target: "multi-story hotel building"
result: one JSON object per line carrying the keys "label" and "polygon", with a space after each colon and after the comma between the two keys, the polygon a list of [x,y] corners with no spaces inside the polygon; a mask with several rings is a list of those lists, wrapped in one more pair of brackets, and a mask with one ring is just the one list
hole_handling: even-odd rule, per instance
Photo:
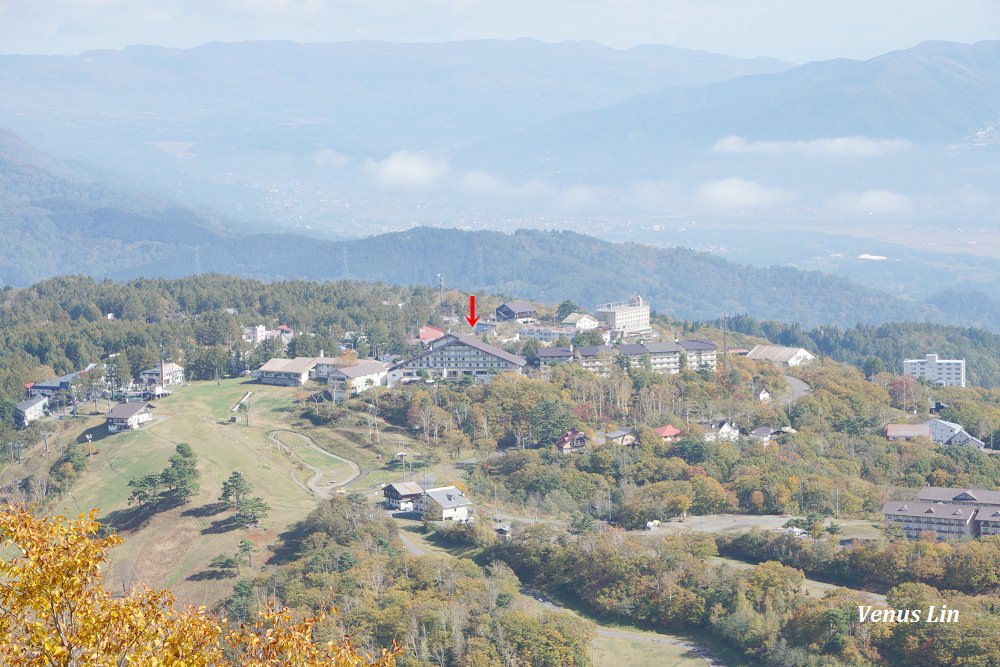
{"label": "multi-story hotel building", "polygon": [[633,335],[651,331],[650,320],[650,305],[644,301],[641,296],[637,296],[627,301],[603,304],[598,306],[595,313],[595,317],[612,331],[625,336]]}
{"label": "multi-story hotel building", "polygon": [[917,539],[922,531],[934,531],[939,539],[953,539],[1000,534],[1000,492],[987,490],[935,487],[925,487],[920,490],[917,501],[889,501],[883,505],[882,512],[887,527],[894,524],[900,525],[906,538]]}
{"label": "multi-story hotel building", "polygon": [[488,382],[493,375],[504,372],[512,372],[521,373],[526,363],[526,359],[485,343],[472,336],[449,333],[431,343],[430,349],[425,352],[398,364],[389,371],[388,386],[394,386],[400,382],[421,377],[421,371],[430,379],[459,380],[469,377],[481,383]]}
{"label": "multi-story hotel building", "polygon": [[915,501],[888,501],[881,510],[887,527],[894,524],[901,527],[905,536],[910,539],[917,539],[922,532],[929,531],[936,533],[938,539],[958,539],[964,537],[973,537],[977,534],[974,520],[977,510],[976,506],[947,503],[939,503]]}
{"label": "multi-story hotel building", "polygon": [[937,354],[926,354],[923,359],[906,359],[903,363],[903,373],[917,379],[923,379],[932,384],[943,386],[966,387],[966,359],[940,359]]}

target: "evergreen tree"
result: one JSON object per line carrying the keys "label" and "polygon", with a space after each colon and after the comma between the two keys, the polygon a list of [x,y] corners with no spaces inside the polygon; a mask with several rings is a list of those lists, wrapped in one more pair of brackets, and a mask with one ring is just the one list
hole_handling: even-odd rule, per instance
{"label": "evergreen tree", "polygon": [[233,509],[240,509],[242,501],[251,492],[251,487],[242,473],[238,471],[234,471],[223,483],[220,496],[220,500],[227,503]]}
{"label": "evergreen tree", "polygon": [[269,514],[270,507],[261,497],[255,496],[244,499],[240,507],[234,516],[236,523],[243,527],[252,527],[257,525],[260,519],[264,518]]}
{"label": "evergreen tree", "polygon": [[173,496],[179,499],[186,500],[195,494],[200,488],[199,482],[200,474],[197,468],[197,458],[190,446],[184,443],[180,443],[176,447],[175,454],[171,455],[168,466],[161,474],[161,479],[164,486],[168,488]]}

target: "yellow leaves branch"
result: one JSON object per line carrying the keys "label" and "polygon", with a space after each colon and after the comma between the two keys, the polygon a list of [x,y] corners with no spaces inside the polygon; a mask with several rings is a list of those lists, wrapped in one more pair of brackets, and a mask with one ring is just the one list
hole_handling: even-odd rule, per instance
{"label": "yellow leaves branch", "polygon": [[202,608],[175,609],[173,596],[167,591],[138,590],[123,598],[112,598],[102,586],[100,569],[109,549],[123,541],[116,535],[97,537],[99,529],[95,511],[69,520],[61,516],[36,518],[23,506],[9,505],[0,510],[0,546],[16,548],[20,555],[0,562],[0,664],[22,667],[78,666],[111,667],[134,665],[153,667],[203,667],[228,664],[244,667],[393,667],[401,651],[396,645],[376,657],[358,654],[346,637],[341,644],[315,645],[311,633],[323,615],[295,621],[287,609],[266,608],[258,621],[228,630]]}

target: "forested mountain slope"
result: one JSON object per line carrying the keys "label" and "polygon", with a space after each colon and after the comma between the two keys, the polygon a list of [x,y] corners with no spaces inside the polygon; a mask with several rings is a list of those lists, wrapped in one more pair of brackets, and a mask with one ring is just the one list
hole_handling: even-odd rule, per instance
{"label": "forested mountain slope", "polygon": [[176,277],[210,271],[268,280],[303,278],[317,280],[352,278],[406,285],[430,285],[442,273],[448,286],[464,290],[487,290],[512,296],[556,302],[568,298],[587,306],[640,293],[659,311],[687,319],[710,319],[727,311],[808,325],[871,323],[898,320],[949,321],[938,307],[906,301],[833,276],[787,268],[751,268],[692,250],[613,243],[574,233],[523,230],[513,233],[421,228],[357,240],[332,242],[293,234],[256,234],[214,215],[174,205],[108,185],[86,168],[41,154],[8,133],[0,135],[0,228],[7,242],[0,248],[0,282],[21,286],[52,275],[85,274],[101,278]]}

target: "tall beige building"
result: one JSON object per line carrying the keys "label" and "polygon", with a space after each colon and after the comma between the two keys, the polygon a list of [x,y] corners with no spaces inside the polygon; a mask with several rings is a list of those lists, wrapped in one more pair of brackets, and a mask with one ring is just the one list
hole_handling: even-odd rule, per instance
{"label": "tall beige building", "polygon": [[612,331],[626,336],[650,331],[650,308],[648,303],[643,300],[640,295],[626,301],[603,304],[598,306],[595,313],[595,317]]}

